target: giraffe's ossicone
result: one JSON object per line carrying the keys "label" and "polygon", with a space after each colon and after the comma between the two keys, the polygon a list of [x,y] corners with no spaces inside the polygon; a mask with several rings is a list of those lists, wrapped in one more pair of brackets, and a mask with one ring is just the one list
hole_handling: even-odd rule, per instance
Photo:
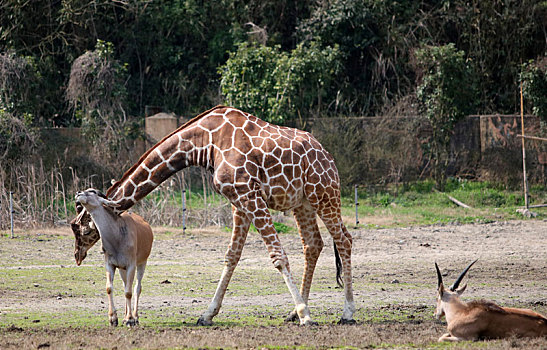
{"label": "giraffe's ossicone", "polygon": [[[295,303],[292,319],[299,318],[302,324],[313,324],[307,305],[315,265],[324,244],[318,228],[316,217],[320,217],[330,233],[341,260],[345,298],[345,304],[341,322],[353,322],[354,305],[352,288],[351,259],[352,238],[342,221],[340,205],[340,182],[333,158],[310,133],[296,129],[274,125],[234,108],[218,106],[199,115],[165,137],[142,156],[107,192],[107,197],[118,205],[120,211],[128,209],[177,171],[189,166],[201,166],[211,172],[215,189],[232,203],[233,211],[233,229],[232,238],[225,257],[225,266],[214,297],[208,309],[199,320],[197,324],[208,325],[219,311],[229,281],[240,257],[250,224],[254,225],[264,240],[273,264],[282,274]],[[284,211],[292,210],[302,239],[305,258],[305,266],[300,291],[296,288],[290,270],[288,260],[275,230],[269,209]]]}

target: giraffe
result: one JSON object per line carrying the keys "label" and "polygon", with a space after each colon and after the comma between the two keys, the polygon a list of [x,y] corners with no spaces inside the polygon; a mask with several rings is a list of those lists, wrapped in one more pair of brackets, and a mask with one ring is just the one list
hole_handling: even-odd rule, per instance
{"label": "giraffe", "polygon": [[78,266],[80,266],[84,259],[86,258],[88,250],[100,239],[99,233],[90,215],[80,203],[76,202],[77,217],[70,222],[73,233],[75,237],[75,259]]}
{"label": "giraffe", "polygon": [[[316,216],[320,217],[331,235],[335,246],[337,261],[337,278],[343,281],[345,301],[340,323],[354,323],[353,316],[355,309],[352,286],[351,261],[352,238],[342,221],[340,205],[340,182],[333,158],[310,133],[291,128],[273,125],[247,113],[231,107],[217,106],[197,116],[165,137],[149,150],[115,183],[108,190],[106,195],[117,207],[118,213],[128,209],[177,171],[189,166],[201,166],[212,173],[214,189],[232,202],[233,229],[230,243],[225,255],[225,264],[213,298],[208,308],[198,320],[197,325],[211,325],[213,317],[218,314],[228,285],[242,252],[250,224],[253,224],[263,239],[274,267],[281,273],[295,304],[295,308],[288,317],[293,320],[299,319],[302,325],[314,324],[307,305],[315,266],[324,245],[318,226]],[[290,271],[289,262],[275,229],[269,209],[281,211],[292,210],[303,245],[305,264],[300,290],[296,286]]]}

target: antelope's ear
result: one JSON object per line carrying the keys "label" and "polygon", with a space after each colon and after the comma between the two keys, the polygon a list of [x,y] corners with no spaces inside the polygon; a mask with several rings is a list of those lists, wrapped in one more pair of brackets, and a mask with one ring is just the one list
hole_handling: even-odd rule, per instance
{"label": "antelope's ear", "polygon": [[465,284],[456,290],[456,292],[458,295],[462,295],[465,290],[467,286],[467,283]]}
{"label": "antelope's ear", "polygon": [[441,282],[439,285],[438,289],[438,293],[439,297],[442,297],[445,291],[445,288],[443,283]]}
{"label": "antelope's ear", "polygon": [[116,208],[120,206],[120,205],[116,203],[105,198],[99,197],[99,200],[102,205],[109,208]]}

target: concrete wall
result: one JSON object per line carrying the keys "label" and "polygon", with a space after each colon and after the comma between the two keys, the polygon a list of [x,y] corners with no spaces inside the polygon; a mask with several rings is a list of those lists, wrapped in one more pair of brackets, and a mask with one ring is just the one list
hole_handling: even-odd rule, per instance
{"label": "concrete wall", "polygon": [[[476,168],[480,165],[487,166],[493,154],[503,156],[503,152],[510,152],[514,155],[511,163],[517,163],[521,142],[517,135],[521,133],[520,116],[516,115],[476,115],[467,117],[456,126],[451,147],[454,159],[451,166],[452,171],[456,173]],[[46,145],[44,152],[39,155],[46,166],[57,164],[57,158],[62,159],[64,164],[70,165],[72,160],[84,157],[89,150],[89,146],[83,138],[78,128],[48,128],[42,130],[41,135],[42,142]],[[145,143],[138,139],[133,145],[130,154],[121,154],[120,157],[126,157],[130,161],[136,161],[141,154],[154,144],[186,122],[190,118],[181,118],[173,114],[159,113],[145,119],[145,131],[148,135],[149,142]],[[425,118],[407,117],[402,117],[397,119],[395,127],[386,126],[395,138],[400,135],[415,137],[421,143],[426,143],[431,132],[431,128]],[[348,119],[359,129],[368,131],[361,134],[368,136],[362,142],[365,152],[376,139],[384,136],[386,129],[377,127],[384,119],[380,117],[356,118]],[[547,164],[547,155],[543,150],[547,149],[547,143],[539,141],[526,141],[526,147],[531,151],[528,159],[536,164]],[[308,121],[305,129],[316,133],[320,141],[322,136],[321,129],[324,123],[333,123],[334,119],[317,119]],[[539,136],[539,119],[532,116],[525,116],[525,134]],[[417,158],[415,164],[419,163],[424,160]],[[395,148],[387,152],[398,152]],[[379,132],[383,134],[376,136],[374,132]],[[360,162],[360,158],[353,161]],[[328,142],[324,140],[326,147]]]}
{"label": "concrete wall", "polygon": [[145,132],[150,138],[156,142],[161,140],[165,136],[172,132],[174,130],[178,128],[178,119],[174,113],[158,113],[145,119]]}

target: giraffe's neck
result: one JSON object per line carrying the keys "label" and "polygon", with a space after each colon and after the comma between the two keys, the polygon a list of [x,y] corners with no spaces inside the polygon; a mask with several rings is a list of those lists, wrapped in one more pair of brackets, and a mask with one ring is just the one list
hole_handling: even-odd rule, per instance
{"label": "giraffe's neck", "polygon": [[213,169],[213,156],[214,148],[210,144],[209,133],[191,124],[188,128],[183,127],[165,138],[144,154],[138,162],[127,172],[123,175],[122,179],[113,185],[107,192],[107,196],[120,206],[115,211],[120,212],[128,209],[158,186],[173,174],[178,171],[189,166],[201,166],[209,169]]}

